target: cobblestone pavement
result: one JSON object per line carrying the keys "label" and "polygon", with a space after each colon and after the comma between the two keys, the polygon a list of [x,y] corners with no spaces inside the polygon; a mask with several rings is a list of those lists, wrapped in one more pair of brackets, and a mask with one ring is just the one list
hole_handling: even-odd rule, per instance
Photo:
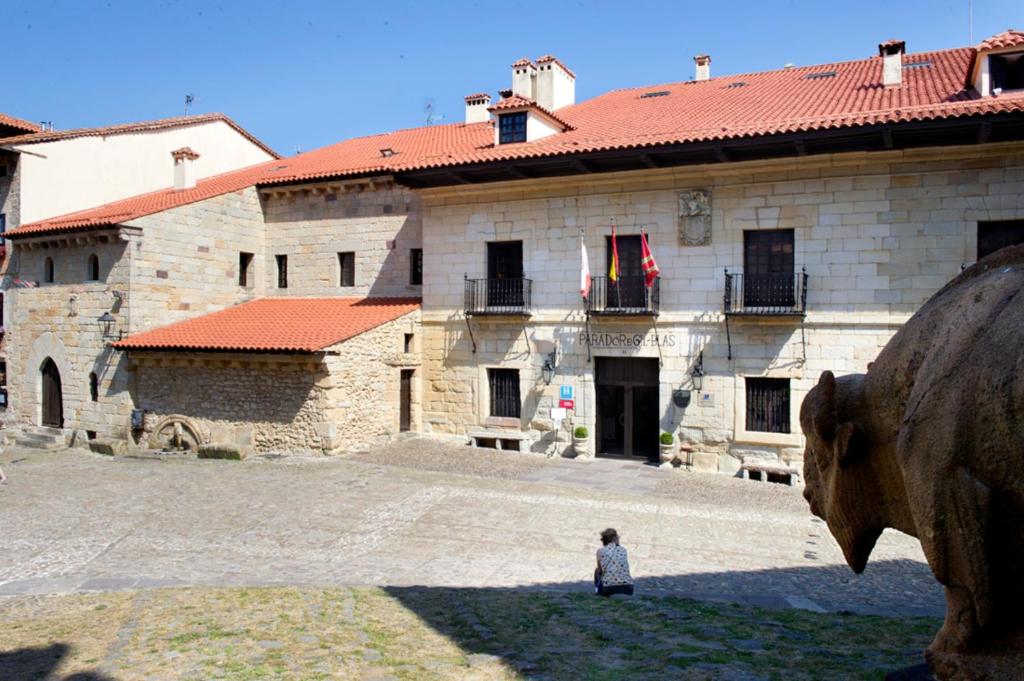
{"label": "cobblestone pavement", "polygon": [[[915,540],[889,531],[882,537],[864,576],[851,573],[824,525],[810,516],[796,488],[674,471],[641,470],[651,493],[626,485],[624,493],[561,481],[566,466],[580,466],[581,476],[641,478],[627,467],[594,463],[531,461],[524,471],[505,473],[525,480],[486,476],[486,456],[530,457],[410,439],[395,446],[422,463],[416,469],[401,465],[401,456],[376,464],[373,454],[345,459],[257,459],[244,462],[110,458],[79,451],[48,453],[9,448],[0,458],[10,480],[0,491],[0,595],[65,593],[181,585],[223,586],[255,585],[516,587],[565,591],[588,590],[597,532],[609,525],[620,530],[642,592],[775,607],[897,615],[942,614],[944,601]],[[553,481],[535,480],[547,468]],[[426,457],[444,458],[427,466]]]}

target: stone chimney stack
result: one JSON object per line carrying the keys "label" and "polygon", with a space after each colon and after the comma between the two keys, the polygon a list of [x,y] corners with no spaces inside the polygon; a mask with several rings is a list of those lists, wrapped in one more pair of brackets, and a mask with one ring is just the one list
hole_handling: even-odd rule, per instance
{"label": "stone chimney stack", "polygon": [[710,79],[710,69],[711,57],[705,54],[694,56],[696,67],[695,81],[704,81]]}
{"label": "stone chimney stack", "polygon": [[880,55],[883,61],[882,74],[882,84],[887,87],[900,85],[902,82],[902,59],[905,52],[905,42],[900,40],[892,39],[878,45]]}
{"label": "stone chimney stack", "polygon": [[490,95],[486,93],[479,93],[465,97],[466,110],[465,113],[465,123],[469,124],[485,122],[489,120],[490,116],[488,109],[491,99]]}
{"label": "stone chimney stack", "polygon": [[537,69],[533,62],[527,58],[523,58],[512,64],[512,90],[514,95],[531,100],[536,100],[536,95]]}
{"label": "stone chimney stack", "polygon": [[575,103],[575,74],[553,55],[546,55],[539,58],[536,63],[537,70],[536,87],[536,103],[551,112]]}
{"label": "stone chimney stack", "polygon": [[174,162],[174,189],[178,191],[192,188],[196,186],[196,181],[194,163],[199,157],[199,154],[194,151],[189,147],[182,148],[171,152]]}

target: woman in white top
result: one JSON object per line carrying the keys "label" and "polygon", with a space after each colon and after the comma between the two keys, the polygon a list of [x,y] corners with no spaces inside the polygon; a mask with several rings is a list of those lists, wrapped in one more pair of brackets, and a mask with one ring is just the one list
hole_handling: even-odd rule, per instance
{"label": "woman in white top", "polygon": [[617,531],[611,527],[602,532],[600,536],[603,546],[597,550],[597,566],[594,577],[595,583],[595,593],[606,597],[616,594],[632,595],[634,591],[633,581],[630,574],[627,551],[620,545]]}

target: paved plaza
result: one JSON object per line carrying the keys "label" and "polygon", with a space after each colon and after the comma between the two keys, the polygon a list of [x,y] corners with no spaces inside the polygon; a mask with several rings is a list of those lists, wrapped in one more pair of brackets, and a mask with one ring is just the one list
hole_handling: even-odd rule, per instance
{"label": "paved plaza", "polygon": [[944,600],[914,539],[887,531],[863,576],[851,573],[824,525],[808,513],[799,488],[648,467],[630,462],[548,460],[531,455],[483,450],[414,438],[386,449],[342,459],[262,458],[242,462],[111,458],[76,450],[51,453],[8,448],[0,458],[10,480],[0,488],[0,595],[57,594],[170,586],[379,586],[486,587],[586,591],[600,529],[616,526],[629,550],[640,592],[781,608],[891,615],[941,615]]}

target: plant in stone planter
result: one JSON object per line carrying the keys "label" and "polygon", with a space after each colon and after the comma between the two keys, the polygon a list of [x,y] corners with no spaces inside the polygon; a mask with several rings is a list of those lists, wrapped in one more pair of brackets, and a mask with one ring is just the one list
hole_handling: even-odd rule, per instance
{"label": "plant in stone planter", "polygon": [[662,466],[671,466],[673,461],[676,457],[675,439],[672,433],[666,432],[662,432],[660,436],[660,460]]}
{"label": "plant in stone planter", "polygon": [[590,454],[589,447],[589,430],[584,426],[578,426],[573,430],[572,446],[574,453],[577,458],[589,458]]}

